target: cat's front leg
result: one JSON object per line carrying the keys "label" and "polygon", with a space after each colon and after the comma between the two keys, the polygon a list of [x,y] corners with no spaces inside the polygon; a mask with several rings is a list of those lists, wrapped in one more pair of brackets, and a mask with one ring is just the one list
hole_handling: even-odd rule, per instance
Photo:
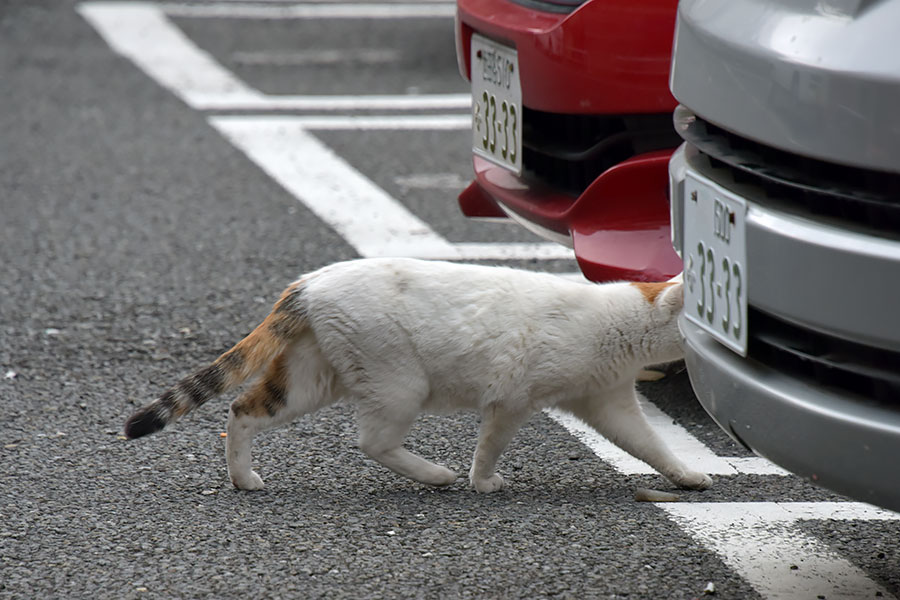
{"label": "cat's front leg", "polygon": [[711,487],[713,481],[708,475],[690,469],[672,453],[663,440],[651,427],[641,409],[634,386],[630,384],[615,390],[608,390],[601,398],[587,398],[563,403],[558,407],[572,413],[584,421],[609,440],[633,456],[647,463],[679,487],[701,490]]}
{"label": "cat's front leg", "polygon": [[670,477],[673,482],[680,487],[687,489],[703,490],[711,487],[713,482],[711,478],[705,473],[685,469],[685,470]]}
{"label": "cat's front leg", "polygon": [[482,412],[482,421],[478,441],[469,474],[470,484],[478,493],[490,493],[502,489],[504,485],[504,479],[494,471],[499,457],[528,415],[510,411],[496,405],[492,405]]}
{"label": "cat's front leg", "polygon": [[435,464],[417,455],[402,447],[405,436],[418,413],[410,408],[415,404],[411,402],[398,402],[393,405],[371,401],[367,406],[361,408],[357,415],[360,431],[359,444],[361,450],[376,461],[397,473],[414,480],[428,485],[445,486],[453,484],[457,479],[457,473],[443,466]]}

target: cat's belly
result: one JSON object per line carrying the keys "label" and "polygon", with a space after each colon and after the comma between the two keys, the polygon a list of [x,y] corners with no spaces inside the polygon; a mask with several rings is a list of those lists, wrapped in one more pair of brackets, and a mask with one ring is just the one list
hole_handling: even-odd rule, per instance
{"label": "cat's belly", "polygon": [[472,390],[466,389],[449,389],[445,387],[441,387],[437,389],[432,388],[432,391],[426,399],[422,408],[423,411],[435,414],[445,414],[460,411],[475,411],[481,409],[483,393],[478,393]]}
{"label": "cat's belly", "polygon": [[432,380],[429,394],[421,409],[426,412],[442,414],[458,411],[481,411],[491,405],[501,405],[512,411],[535,412],[557,404],[573,395],[578,395],[584,385],[574,385],[574,381],[567,385],[553,385],[561,382],[546,382],[542,385],[523,385],[522,381],[500,377],[486,381],[481,381],[456,374],[452,380]]}

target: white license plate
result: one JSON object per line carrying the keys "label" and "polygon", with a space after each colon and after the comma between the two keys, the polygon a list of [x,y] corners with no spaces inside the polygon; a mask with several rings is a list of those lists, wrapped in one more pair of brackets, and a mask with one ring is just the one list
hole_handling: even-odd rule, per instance
{"label": "white license plate", "polygon": [[471,70],[473,125],[473,152],[520,175],[522,168],[522,96],[516,50],[492,41],[474,33],[471,42]]}
{"label": "white license plate", "polygon": [[698,173],[688,170],[684,185],[684,203],[683,250],[685,286],[685,314],[688,319],[705,330],[729,348],[743,356],[747,354],[747,298],[746,225],[747,206],[745,200]]}

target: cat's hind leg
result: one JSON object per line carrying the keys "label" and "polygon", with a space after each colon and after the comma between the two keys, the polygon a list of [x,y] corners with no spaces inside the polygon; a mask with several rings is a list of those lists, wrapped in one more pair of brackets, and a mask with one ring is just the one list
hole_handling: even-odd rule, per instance
{"label": "cat's hind leg", "polygon": [[496,405],[491,405],[482,412],[482,420],[472,465],[469,474],[470,485],[479,493],[488,493],[500,490],[504,484],[503,478],[495,472],[496,464],[500,456],[522,424],[527,419],[527,415],[515,412],[507,411]]}
{"label": "cat's hind leg", "polygon": [[633,385],[627,385],[618,389],[610,391],[603,397],[586,399],[564,403],[558,407],[573,413],[609,440],[633,456],[645,462],[680,487],[691,489],[707,489],[713,484],[711,478],[703,473],[691,470],[671,452],[662,439],[651,427],[642,411]]}
{"label": "cat's hind leg", "polygon": [[359,428],[359,446],[364,453],[381,464],[399,474],[424,484],[438,486],[444,486],[452,484],[458,479],[458,474],[447,468],[433,463],[405,449],[402,444],[409,429],[419,412],[404,408],[400,408],[396,402],[390,406],[361,406],[358,416]]}
{"label": "cat's hind leg", "polygon": [[313,340],[309,339],[297,343],[271,362],[264,375],[245,393],[232,403],[229,412],[226,440],[226,458],[229,476],[235,487],[245,490],[258,490],[264,487],[262,479],[251,467],[251,449],[253,439],[257,433],[289,422],[304,414],[310,413],[333,402],[337,396],[337,384],[333,371],[320,353]]}
{"label": "cat's hind leg", "polygon": [[226,459],[229,477],[235,487],[244,490],[261,490],[264,486],[263,481],[256,471],[251,469],[251,449],[253,439],[258,432],[272,427],[272,418],[266,415],[252,413],[247,410],[248,406],[257,403],[252,401],[257,391],[255,387],[232,404],[229,413],[226,436]]}

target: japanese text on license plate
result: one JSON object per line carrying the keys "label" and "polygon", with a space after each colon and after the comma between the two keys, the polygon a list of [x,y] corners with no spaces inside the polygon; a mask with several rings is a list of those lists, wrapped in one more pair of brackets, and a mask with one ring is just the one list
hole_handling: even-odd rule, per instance
{"label": "japanese text on license plate", "polygon": [[517,54],[515,50],[474,34],[471,43],[471,69],[473,116],[473,152],[518,174],[522,168],[522,129],[521,86],[519,76]]}
{"label": "japanese text on license plate", "polygon": [[745,200],[701,175],[689,170],[685,178],[683,254],[685,266],[685,314],[688,319],[705,330],[725,345],[745,357],[747,350],[747,271],[745,226],[747,207]]}

